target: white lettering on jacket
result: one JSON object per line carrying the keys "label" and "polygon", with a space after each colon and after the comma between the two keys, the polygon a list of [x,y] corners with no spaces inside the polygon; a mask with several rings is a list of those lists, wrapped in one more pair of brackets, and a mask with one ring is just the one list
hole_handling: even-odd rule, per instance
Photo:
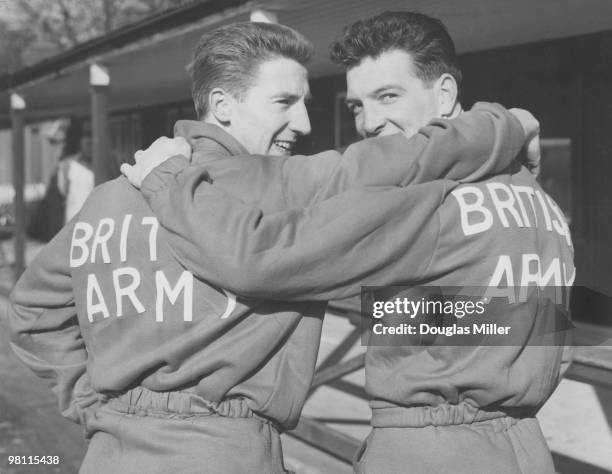
{"label": "white lettering on jacket", "polygon": [[158,270],[155,275],[156,287],[156,321],[160,322],[163,321],[163,308],[164,296],[166,296],[172,305],[177,301],[179,294],[183,292],[184,321],[192,321],[193,282],[193,274],[184,270],[173,289],[162,270]]}
{"label": "white lettering on jacket", "polygon": [[[129,232],[140,225],[148,227],[148,259],[152,262],[158,261],[157,242],[159,221],[154,216],[144,216],[140,223],[132,223],[132,213],[122,217],[120,227],[116,226],[115,219],[102,217],[95,227],[85,222],[75,222],[72,238],[70,253],[70,268],[78,268],[88,264],[108,264],[128,261],[129,247]],[[184,270],[174,282],[170,281],[163,270],[155,270],[155,321],[164,322],[164,304],[176,305],[182,293],[183,321],[193,321],[193,274]],[[139,315],[148,310],[138,294],[142,281],[141,271],[133,266],[124,266],[112,269],[112,286],[117,318],[135,311]],[[110,282],[104,272],[87,273],[85,305],[88,320],[93,323],[95,317],[106,319],[112,314],[104,295],[109,295]],[[232,306],[232,300],[228,297],[228,305]],[[118,232],[118,238],[110,240]]]}
{"label": "white lettering on jacket", "polygon": [[[137,297],[135,291],[140,286],[140,272],[136,269],[132,267],[124,267],[113,270],[113,281],[116,298],[117,317],[123,316],[123,298],[127,296],[139,315],[145,312],[145,308]],[[130,277],[130,283],[122,287],[120,280],[122,276]]]}
{"label": "white lettering on jacket", "polygon": [[[70,259],[70,267],[73,268],[81,266],[87,261],[89,254],[89,249],[86,244],[93,234],[93,228],[90,224],[82,222],[77,222],[74,227],[71,246]],[[78,257],[74,256],[77,252]]]}
{"label": "white lettering on jacket", "polygon": [[[481,190],[475,187],[467,186],[454,190],[452,193],[459,203],[462,228],[465,235],[467,236],[483,232],[491,228],[493,224],[493,217],[491,212],[484,205],[484,195]],[[471,194],[474,198],[469,204],[467,196]]]}
{"label": "white lettering on jacket", "polygon": [[535,286],[542,288],[555,288],[555,304],[564,304],[562,287],[572,287],[576,274],[575,269],[572,264],[570,267],[558,257],[553,258],[547,268],[543,269],[540,257],[536,254],[522,254],[521,263],[515,281],[515,273],[513,269],[511,257],[507,255],[500,255],[485,294],[485,298],[502,297],[507,298],[508,303],[523,302],[527,301],[529,286]]}
{"label": "white lettering on jacket", "polygon": [[[486,186],[491,204],[485,202],[485,195],[481,188],[474,186],[462,186],[456,189],[451,193],[459,204],[461,226],[465,237],[490,230],[495,223],[494,215],[505,229],[512,226],[521,227],[533,227],[538,225],[537,207],[542,211],[547,232],[552,232],[553,230],[565,239],[568,245],[572,245],[569,227],[561,210],[555,202],[546,194],[529,186],[508,185],[503,183],[487,183]],[[537,197],[538,207],[534,197]]]}
{"label": "white lettering on jacket", "polygon": [[[87,315],[90,322],[93,322],[93,314],[102,313],[103,318],[108,318],[110,315],[99,284],[95,274],[89,274],[87,281],[86,301],[87,311]],[[94,303],[94,295],[96,298],[98,302]]]}
{"label": "white lettering on jacket", "polygon": [[[528,186],[494,182],[483,185],[466,185],[451,191],[458,204],[461,228],[465,236],[471,236],[489,231],[496,223],[503,228],[530,228],[539,225],[548,232],[556,233],[565,241],[568,247],[572,247],[569,227],[559,206],[544,191]],[[559,256],[543,260],[539,254],[526,252],[518,255],[500,255],[492,272],[485,296],[489,298],[500,297],[506,298],[511,303],[527,301],[530,288],[536,287],[540,289],[547,288],[556,304],[569,304],[568,293],[562,288],[572,286],[575,278],[575,269],[571,261],[565,261]],[[504,238],[502,232],[496,238]]]}

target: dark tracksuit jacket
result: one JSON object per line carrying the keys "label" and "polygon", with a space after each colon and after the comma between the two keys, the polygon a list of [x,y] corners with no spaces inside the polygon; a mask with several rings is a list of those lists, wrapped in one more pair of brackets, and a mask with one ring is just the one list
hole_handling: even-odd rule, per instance
{"label": "dark tracksuit jacket", "polygon": [[[206,283],[179,265],[185,259],[167,242],[189,239],[161,227],[142,197],[123,177],[97,187],[80,212],[30,265],[12,293],[9,321],[15,353],[38,373],[53,379],[63,413],[74,420],[85,419],[101,402],[116,409],[149,414],[159,409],[181,415],[204,412],[230,417],[260,416],[285,429],[295,426],[310,385],[318,347],[324,303],[290,303],[249,300],[233,296],[230,289]],[[411,140],[399,136],[364,142],[341,155],[330,152],[306,158],[263,157],[255,163],[233,139],[216,127],[194,122],[179,124],[178,132],[187,136],[194,144],[194,161],[206,167],[216,186],[272,214],[296,203],[306,203],[350,186],[428,181],[438,176],[479,176],[506,166],[521,146],[524,137],[520,125],[501,108],[485,106],[454,121],[436,121]],[[217,228],[195,223],[191,230],[204,234],[219,234]],[[160,405],[158,393],[175,394]],[[235,222],[228,220],[224,230],[232,234]],[[385,157],[385,167],[371,159],[379,156]],[[189,256],[204,262],[203,254]],[[252,274],[247,264],[244,272]]]}
{"label": "dark tracksuit jacket", "polygon": [[[509,298],[502,288],[517,287],[517,301],[498,299],[487,308],[487,317],[527,321],[533,326],[555,317],[559,310],[555,305],[542,304],[544,288],[560,287],[564,306],[574,277],[573,251],[568,227],[559,209],[525,168],[514,162],[499,176],[473,175],[471,184],[452,177],[402,188],[401,175],[387,181],[359,183],[364,187],[348,189],[338,183],[327,193],[304,193],[305,200],[290,205],[312,205],[272,214],[237,201],[209,182],[204,168],[185,168],[180,158],[172,158],[145,180],[142,191],[163,225],[180,237],[169,241],[181,261],[196,274],[238,293],[263,298],[292,300],[335,299],[358,294],[361,286],[394,284],[492,288]],[[389,440],[381,435],[374,446],[368,446],[357,468],[361,472],[402,472],[406,455],[415,473],[449,469],[459,472],[488,472],[500,463],[502,472],[550,472],[553,468],[534,414],[550,395],[559,381],[567,334],[559,331],[542,343],[542,333],[527,330],[515,335],[512,346],[449,347],[443,344],[431,347],[369,347],[366,359],[366,389],[371,398],[373,428],[403,428],[405,439],[395,433]],[[487,429],[504,434],[501,438],[476,436],[468,445],[432,456],[437,433],[425,430],[414,436],[430,449],[405,449],[414,443],[411,429],[451,426],[475,426],[488,420]],[[221,233],[201,235],[196,230],[202,226],[219,229]],[[457,465],[460,452],[477,454]],[[480,105],[486,110],[495,110],[494,106]],[[476,142],[483,137],[470,136]]]}

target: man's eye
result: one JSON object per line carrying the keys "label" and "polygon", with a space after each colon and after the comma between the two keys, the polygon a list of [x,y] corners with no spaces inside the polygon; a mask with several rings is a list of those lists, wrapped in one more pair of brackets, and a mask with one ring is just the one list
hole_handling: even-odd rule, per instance
{"label": "man's eye", "polygon": [[397,99],[398,95],[393,93],[384,93],[386,94],[381,94],[378,99],[384,104],[387,104],[392,103]]}
{"label": "man's eye", "polygon": [[354,115],[358,115],[362,110],[362,105],[358,104],[349,104],[347,105],[350,112]]}

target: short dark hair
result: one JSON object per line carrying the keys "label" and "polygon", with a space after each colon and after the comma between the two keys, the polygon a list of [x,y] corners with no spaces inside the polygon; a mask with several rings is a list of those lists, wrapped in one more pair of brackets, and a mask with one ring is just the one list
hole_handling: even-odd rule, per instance
{"label": "short dark hair", "polygon": [[314,52],[313,46],[303,35],[288,27],[273,23],[243,22],[230,24],[216,29],[203,35],[195,48],[192,61],[188,66],[192,84],[192,96],[198,117],[203,118],[208,111],[208,95],[213,88],[221,87],[240,100],[250,86],[260,64],[265,61],[280,57],[292,59],[303,65],[310,60]]}
{"label": "short dark hair", "polygon": [[462,74],[458,66],[454,42],[441,21],[423,14],[414,12],[391,12],[387,11],[369,19],[358,21],[346,27],[330,48],[330,55],[333,62],[348,70],[360,64],[365,57],[378,58],[382,53],[392,50],[403,50],[411,56],[415,69],[416,76],[425,83],[431,83],[445,73],[452,75],[460,88]]}

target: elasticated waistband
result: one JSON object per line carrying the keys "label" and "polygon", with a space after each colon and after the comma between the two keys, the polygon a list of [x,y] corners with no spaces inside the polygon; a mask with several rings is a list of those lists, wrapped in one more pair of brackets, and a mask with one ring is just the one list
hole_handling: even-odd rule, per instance
{"label": "elasticated waistband", "polygon": [[214,415],[233,418],[242,418],[255,417],[267,421],[254,413],[248,406],[245,400],[240,398],[235,398],[217,402],[208,401],[194,393],[177,391],[173,392],[157,392],[141,387],[137,387],[122,394],[107,398],[105,405],[110,409],[122,413],[141,416],[176,417],[210,416]]}
{"label": "elasticated waistband", "polygon": [[[447,404],[435,406],[405,407],[396,406],[375,408],[372,409],[372,426],[381,428],[388,427],[411,427],[442,426],[468,424],[501,418],[509,416],[508,412],[502,411],[486,411],[464,402],[455,405]],[[527,414],[522,414],[521,417],[526,416],[532,416]]]}

